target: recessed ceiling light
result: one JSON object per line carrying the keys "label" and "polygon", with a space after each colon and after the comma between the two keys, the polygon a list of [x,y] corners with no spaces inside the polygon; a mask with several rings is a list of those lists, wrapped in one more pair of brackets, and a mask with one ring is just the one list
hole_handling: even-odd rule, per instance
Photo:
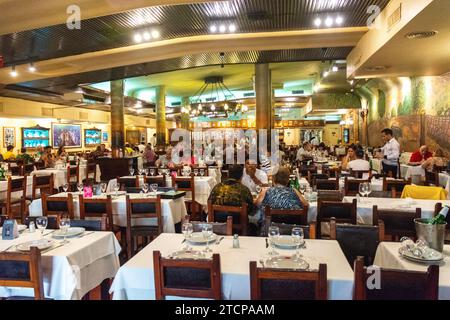
{"label": "recessed ceiling light", "polygon": [[228,108],[228,104],[225,104],[224,106],[224,110],[228,110],[229,106]]}
{"label": "recessed ceiling light", "polygon": [[217,26],[216,25],[212,25],[211,27],[210,25],[210,32],[215,33],[217,30]]}
{"label": "recessed ceiling light", "polygon": [[152,36],[154,39],[158,39],[160,36],[160,32],[157,30],[153,30],[152,32]]}
{"label": "recessed ceiling light", "polygon": [[320,18],[316,18],[314,21],[314,25],[317,27],[320,27],[322,23],[322,20]]}
{"label": "recessed ceiling light", "polygon": [[30,62],[30,64],[28,68],[29,72],[34,72],[36,71],[36,67],[35,67],[33,62]]}
{"label": "recessed ceiling light", "polygon": [[137,32],[134,36],[134,40],[137,44],[138,43],[142,42],[142,35],[138,33]]}
{"label": "recessed ceiling light", "polygon": [[215,110],[215,106],[213,103],[210,108],[211,111],[214,111]]}
{"label": "recessed ceiling light", "polygon": [[327,72],[326,70],[323,74],[323,77],[327,77],[329,74],[328,70]]}
{"label": "recessed ceiling light", "polygon": [[230,24],[229,27],[229,31],[231,32],[235,32],[236,30],[236,26],[234,24]]}
{"label": "recessed ceiling light", "polygon": [[438,32],[433,30],[431,31],[412,32],[407,34],[404,36],[408,39],[423,39],[432,37],[438,34]]}
{"label": "recessed ceiling light", "polygon": [[335,21],[336,21],[336,24],[341,25],[343,22],[343,18],[340,16],[338,16]]}
{"label": "recessed ceiling light", "polygon": [[224,25],[220,25],[219,30],[222,34],[223,33],[226,31],[226,26]]}
{"label": "recessed ceiling light", "polygon": [[333,72],[336,72],[340,69],[336,66],[333,66],[332,69]]}
{"label": "recessed ceiling light", "polygon": [[13,65],[11,70],[10,72],[10,76],[15,77],[19,76],[18,75],[18,72],[16,70],[14,65]]}
{"label": "recessed ceiling light", "polygon": [[151,37],[150,33],[146,31],[146,32],[143,33],[143,39],[147,41],[148,41],[152,38]]}
{"label": "recessed ceiling light", "polygon": [[333,19],[331,17],[327,17],[325,21],[325,25],[328,27],[331,27],[333,24]]}

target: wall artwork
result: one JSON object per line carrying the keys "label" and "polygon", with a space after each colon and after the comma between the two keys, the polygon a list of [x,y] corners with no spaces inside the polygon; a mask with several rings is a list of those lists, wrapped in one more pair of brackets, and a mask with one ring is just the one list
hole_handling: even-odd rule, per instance
{"label": "wall artwork", "polygon": [[102,134],[102,142],[104,143],[109,141],[109,136],[107,131],[103,131]]}
{"label": "wall artwork", "polygon": [[52,128],[53,146],[56,147],[64,146],[67,147],[81,147],[81,125],[73,124],[68,124],[52,123]]}
{"label": "wall artwork", "polygon": [[3,127],[3,138],[4,146],[5,148],[10,145],[14,146],[15,148],[15,128],[13,127]]}

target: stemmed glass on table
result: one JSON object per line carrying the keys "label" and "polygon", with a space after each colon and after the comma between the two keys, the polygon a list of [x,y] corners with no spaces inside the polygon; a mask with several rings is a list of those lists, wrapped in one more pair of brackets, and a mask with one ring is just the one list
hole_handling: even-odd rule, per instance
{"label": "stemmed glass on table", "polygon": [[60,229],[62,232],[64,236],[64,239],[62,243],[65,244],[69,242],[66,239],[67,234],[70,227],[70,218],[68,217],[61,217],[60,222],[59,220],[59,225]]}
{"label": "stemmed glass on table", "polygon": [[150,171],[150,175],[153,176],[154,176],[155,172],[155,170],[153,169],[148,170]]}
{"label": "stemmed glass on table", "polygon": [[201,176],[204,176],[205,172],[205,168],[204,170],[203,168],[199,170]]}
{"label": "stemmed glass on table", "polygon": [[100,184],[101,190],[101,191],[103,194],[106,193],[107,189],[107,184],[103,182]]}
{"label": "stemmed glass on table", "polygon": [[366,193],[365,193],[367,196],[367,200],[369,203],[369,195],[370,195],[372,191],[372,187],[370,182],[366,182],[365,184],[366,186],[366,190],[365,188]]}
{"label": "stemmed glass on table", "polygon": [[364,203],[364,196],[366,193],[366,184],[364,183],[360,183],[359,186],[359,193],[360,193],[362,197],[361,199],[361,203]]}
{"label": "stemmed glass on table", "polygon": [[146,183],[145,182],[142,186],[142,190],[144,195],[146,196],[149,190],[149,185]]}
{"label": "stemmed glass on table", "polygon": [[269,253],[270,256],[274,256],[278,255],[278,254],[275,249],[275,242],[280,236],[280,232],[279,227],[275,226],[270,226],[268,230],[269,242],[271,247],[271,251]]}
{"label": "stemmed glass on table", "polygon": [[77,186],[78,192],[81,193],[83,192],[84,185],[82,183],[78,183]]}
{"label": "stemmed glass on table", "polygon": [[301,194],[304,195],[304,194],[306,190],[306,185],[302,183],[301,182],[299,186]]}
{"label": "stemmed glass on table", "polygon": [[206,247],[204,251],[205,253],[212,252],[212,251],[209,246],[209,240],[211,237],[213,233],[213,228],[212,224],[208,223],[207,223],[203,225],[202,232],[203,237],[206,241]]}
{"label": "stemmed glass on table", "polygon": [[118,197],[118,192],[120,188],[119,184],[117,183],[115,183],[113,187],[113,189],[115,193],[115,197]]}
{"label": "stemmed glass on table", "polygon": [[158,184],[156,183],[154,183],[150,185],[150,188],[152,192],[153,192],[155,197],[156,197],[158,188]]}
{"label": "stemmed glass on table", "polygon": [[47,228],[48,222],[48,218],[44,216],[40,217],[37,217],[36,220],[36,224],[37,228],[41,231],[41,237],[43,237],[43,234],[46,228]]}
{"label": "stemmed glass on table", "polygon": [[193,232],[193,227],[192,223],[187,222],[182,225],[182,232],[184,236],[186,244],[184,250],[187,251],[190,249],[188,242],[188,240],[191,236]]}
{"label": "stemmed glass on table", "polygon": [[130,176],[134,176],[134,172],[135,172],[134,168],[130,167],[129,170]]}
{"label": "stemmed glass on table", "polygon": [[302,228],[296,227],[292,229],[292,231],[291,235],[293,241],[296,246],[296,255],[295,253],[296,259],[300,259],[301,258],[300,251],[300,247],[304,239],[304,233]]}
{"label": "stemmed glass on table", "polygon": [[69,185],[68,184],[64,184],[63,183],[62,188],[65,193],[67,193],[68,189],[69,189]]}

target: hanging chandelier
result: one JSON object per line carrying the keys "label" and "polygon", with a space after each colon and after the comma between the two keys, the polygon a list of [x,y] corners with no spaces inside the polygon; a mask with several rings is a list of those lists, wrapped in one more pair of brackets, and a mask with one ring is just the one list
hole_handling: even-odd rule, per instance
{"label": "hanging chandelier", "polygon": [[236,98],[224,83],[222,76],[211,76],[204,79],[204,83],[190,99],[190,105],[186,108],[182,108],[182,112],[189,113],[191,118],[200,116],[204,116],[212,118],[227,117],[231,114],[236,114],[248,110],[245,106],[243,107],[240,103],[236,102]]}

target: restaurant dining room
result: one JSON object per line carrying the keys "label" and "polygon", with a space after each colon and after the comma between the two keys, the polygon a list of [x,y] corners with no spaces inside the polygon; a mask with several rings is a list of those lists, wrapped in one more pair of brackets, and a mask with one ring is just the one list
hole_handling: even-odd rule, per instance
{"label": "restaurant dining room", "polygon": [[[0,314],[11,300],[77,300],[81,304],[139,300],[166,313],[167,318],[253,316],[284,319],[300,309],[291,301],[330,300],[368,300],[450,300],[450,121],[450,0],[39,0],[0,0]],[[180,300],[170,304],[159,300]]]}

